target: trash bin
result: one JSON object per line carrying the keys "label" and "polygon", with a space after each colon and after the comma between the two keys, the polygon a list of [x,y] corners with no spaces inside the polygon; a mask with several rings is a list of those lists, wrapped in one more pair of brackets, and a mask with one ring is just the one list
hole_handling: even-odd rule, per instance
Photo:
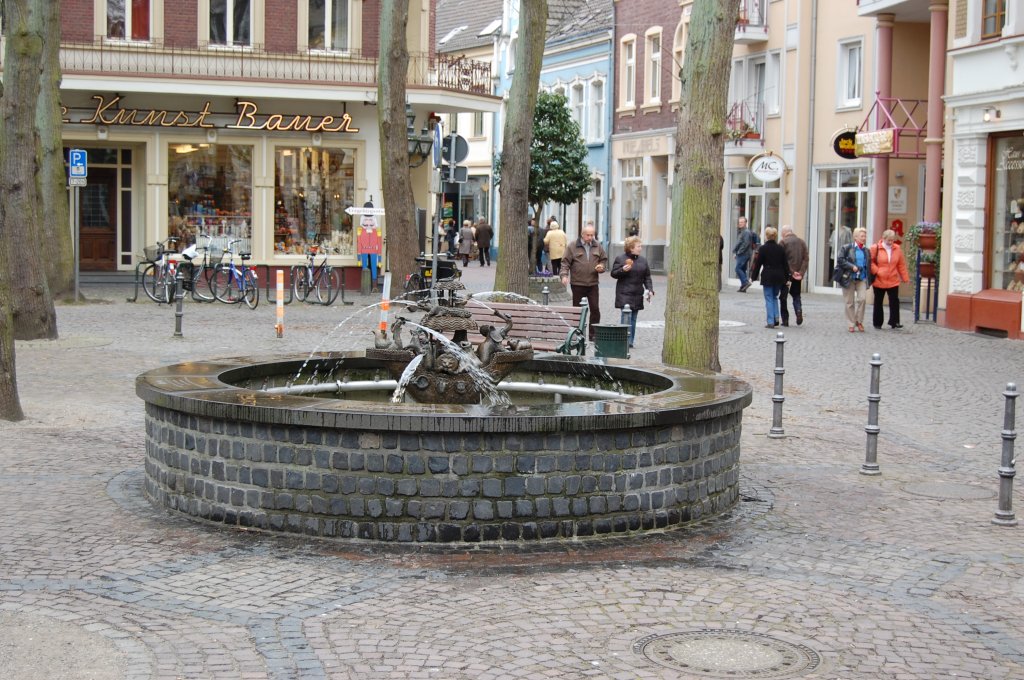
{"label": "trash bin", "polygon": [[619,358],[628,358],[628,340],[629,326],[624,324],[594,324],[595,337],[594,344],[596,357]]}

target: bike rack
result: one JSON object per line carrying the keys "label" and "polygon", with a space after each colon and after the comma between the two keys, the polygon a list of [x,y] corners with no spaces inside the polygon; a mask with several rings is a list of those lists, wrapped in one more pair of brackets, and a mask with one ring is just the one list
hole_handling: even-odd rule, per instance
{"label": "bike rack", "polygon": [[140,270],[152,263],[148,261],[142,261],[136,265],[134,275],[134,293],[132,297],[126,298],[126,302],[135,302],[138,300],[138,296],[140,280]]}
{"label": "bike rack", "polygon": [[[270,265],[263,264],[257,265],[250,265],[259,271],[265,282],[265,298],[268,303],[276,304],[277,300],[276,295],[276,277],[271,277],[271,273]],[[290,304],[293,300],[291,280],[291,268],[288,268],[286,277],[284,305]],[[273,282],[270,279],[275,278]]]}
{"label": "bike rack", "polygon": [[[344,272],[342,268],[338,267],[333,269],[337,269],[340,275],[339,278],[341,284],[339,290],[339,294],[329,302],[320,302],[308,296],[304,302],[308,304],[323,306],[331,306],[335,301],[340,300],[341,305],[352,306],[354,302],[345,300],[345,294],[346,290]],[[294,273],[299,264],[288,268],[287,285],[287,296],[284,304],[290,304],[293,300],[293,289]],[[268,265],[258,265],[268,269],[267,294],[267,301],[276,302],[270,295],[269,269]]]}

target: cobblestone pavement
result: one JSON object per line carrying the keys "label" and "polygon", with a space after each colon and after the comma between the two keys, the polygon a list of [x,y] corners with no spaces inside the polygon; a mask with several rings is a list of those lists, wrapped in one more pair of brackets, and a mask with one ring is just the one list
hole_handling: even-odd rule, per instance
{"label": "cobblestone pavement", "polygon": [[[1005,383],[1024,383],[1024,345],[914,323],[906,307],[903,330],[848,334],[838,296],[806,295],[806,323],[786,330],[785,439],[768,439],[776,332],[763,328],[763,302],[758,285],[744,295],[728,284],[722,295],[722,368],[751,382],[755,400],[744,416],[742,504],[728,516],[696,528],[641,538],[524,548],[378,548],[359,543],[298,541],[202,526],[152,507],[142,496],[143,407],[134,394],[134,377],[145,370],[190,359],[366,346],[379,314],[367,296],[351,307],[288,306],[283,340],[275,337],[273,305],[250,309],[186,303],[183,338],[173,339],[174,309],[146,302],[126,303],[124,288],[86,288],[93,303],[59,307],[60,340],[17,343],[18,382],[28,420],[0,426],[0,676],[15,678],[599,678],[792,677],[784,664],[761,663],[751,647],[721,645],[712,670],[671,668],[642,653],[640,642],[651,636],[712,629],[802,645],[818,658],[800,678],[1024,678],[1024,527],[994,527]],[[877,351],[883,362],[878,478],[857,474],[864,457],[870,358]],[[658,276],[656,304],[642,312],[633,361],[659,362],[666,281]],[[472,290],[489,290],[494,270],[471,265],[464,278]],[[601,292],[605,321],[614,321],[612,283]],[[668,649],[670,658],[689,659],[682,643]],[[1014,504],[1023,512],[1019,481]]]}

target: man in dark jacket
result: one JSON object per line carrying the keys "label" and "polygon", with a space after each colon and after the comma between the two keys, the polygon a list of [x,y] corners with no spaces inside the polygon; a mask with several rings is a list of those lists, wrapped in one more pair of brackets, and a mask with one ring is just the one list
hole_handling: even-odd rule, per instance
{"label": "man in dark jacket", "polygon": [[736,242],[731,252],[736,260],[735,271],[741,283],[739,292],[745,292],[752,285],[748,275],[748,267],[756,249],[758,239],[755,233],[748,229],[746,217],[740,216],[737,223],[738,233]]}
{"label": "man in dark jacket", "polygon": [[809,252],[806,243],[794,233],[792,227],[788,225],[784,225],[781,230],[782,239],[781,244],[786,254],[790,272],[790,281],[788,285],[783,285],[780,290],[780,302],[782,326],[789,326],[789,320],[788,297],[792,297],[797,325],[801,325],[803,321],[801,287],[809,265]]}
{"label": "man in dark jacket", "polygon": [[581,231],[581,237],[568,245],[562,259],[560,273],[562,284],[569,287],[571,280],[572,306],[579,306],[582,299],[586,297],[588,301],[590,324],[588,330],[589,339],[593,342],[595,334],[594,324],[599,324],[601,319],[598,276],[605,271],[607,266],[607,255],[603,248],[595,239],[596,230],[592,222],[587,222]]}
{"label": "man in dark jacket", "polygon": [[475,228],[475,238],[479,253],[479,261],[481,266],[489,266],[491,261],[490,254],[491,243],[493,235],[493,231],[490,225],[480,218]]}

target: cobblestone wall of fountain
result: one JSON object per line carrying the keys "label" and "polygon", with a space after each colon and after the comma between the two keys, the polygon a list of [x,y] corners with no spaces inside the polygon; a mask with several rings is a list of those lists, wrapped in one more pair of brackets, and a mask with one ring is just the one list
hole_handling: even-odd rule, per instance
{"label": "cobblestone wall of fountain", "polygon": [[[750,386],[727,376],[699,376],[678,371],[601,366],[623,381],[647,381],[649,393],[617,399],[523,407],[488,413],[484,407],[372,403],[315,397],[271,395],[231,385],[221,377],[244,364],[195,362],[140,375],[137,391],[146,401],[146,492],[156,503],[191,516],[229,525],[316,536],[405,542],[506,541],[615,535],[679,525],[728,510],[737,500],[742,409],[750,402]],[[566,364],[574,371],[594,364],[538,360],[529,367],[554,379]],[[260,374],[266,365],[253,365],[239,370]],[[278,372],[286,375],[293,371],[294,362]]]}

